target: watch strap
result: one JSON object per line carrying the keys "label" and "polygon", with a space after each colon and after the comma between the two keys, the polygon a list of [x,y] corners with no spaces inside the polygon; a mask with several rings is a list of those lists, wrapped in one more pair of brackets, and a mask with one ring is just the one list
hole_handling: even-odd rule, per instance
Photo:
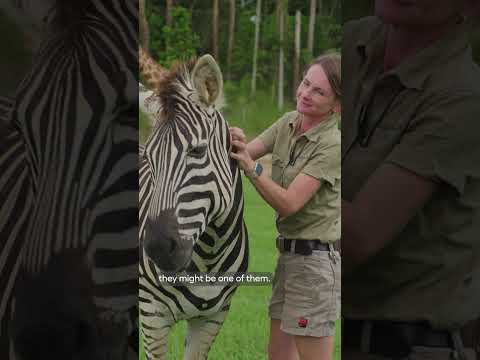
{"label": "watch strap", "polygon": [[255,179],[259,177],[263,171],[263,167],[259,162],[255,162],[255,164],[252,170],[244,173],[246,176],[252,179]]}

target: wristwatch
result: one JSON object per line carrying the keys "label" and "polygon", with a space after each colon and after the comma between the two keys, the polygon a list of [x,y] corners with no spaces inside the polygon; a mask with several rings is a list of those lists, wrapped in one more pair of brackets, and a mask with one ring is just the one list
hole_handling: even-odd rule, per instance
{"label": "wristwatch", "polygon": [[252,170],[244,172],[247,177],[251,179],[255,179],[259,177],[263,171],[263,167],[259,162],[255,162],[255,164]]}

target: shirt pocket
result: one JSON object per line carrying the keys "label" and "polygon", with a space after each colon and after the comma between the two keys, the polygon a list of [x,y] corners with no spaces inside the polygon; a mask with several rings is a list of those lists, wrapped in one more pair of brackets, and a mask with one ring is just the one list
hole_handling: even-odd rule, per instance
{"label": "shirt pocket", "polygon": [[362,166],[356,168],[358,173],[366,173],[365,178],[369,176],[388,156],[401,140],[402,134],[402,130],[398,129],[389,129],[378,127],[370,136],[368,139],[360,139],[356,150],[352,159],[356,164],[362,164]]}
{"label": "shirt pocket", "polygon": [[290,163],[285,165],[284,171],[283,174],[283,184],[285,188],[289,186],[293,181],[296,177],[302,170],[305,166],[309,159],[309,156],[305,155],[301,155],[296,158],[294,163],[292,164]]}

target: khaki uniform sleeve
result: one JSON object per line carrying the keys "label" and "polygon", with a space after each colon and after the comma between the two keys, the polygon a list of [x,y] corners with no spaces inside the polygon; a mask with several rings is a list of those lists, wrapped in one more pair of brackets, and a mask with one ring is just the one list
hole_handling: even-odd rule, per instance
{"label": "khaki uniform sleeve", "polygon": [[341,157],[340,136],[337,135],[338,141],[331,142],[327,145],[319,145],[309,161],[301,171],[303,173],[319,180],[324,180],[332,186],[334,186],[341,176]]}
{"label": "khaki uniform sleeve", "polygon": [[446,96],[434,102],[432,106],[420,114],[410,125],[401,141],[393,150],[387,158],[386,161],[405,168],[419,175],[437,182],[443,182],[455,188],[459,193],[463,193],[465,184],[469,177],[480,177],[480,143],[477,138],[480,133],[480,95],[460,94],[453,96]]}
{"label": "khaki uniform sleeve", "polygon": [[287,116],[285,114],[268,128],[261,133],[258,137],[262,142],[265,146],[267,150],[267,153],[272,153],[280,128],[283,122],[286,120]]}

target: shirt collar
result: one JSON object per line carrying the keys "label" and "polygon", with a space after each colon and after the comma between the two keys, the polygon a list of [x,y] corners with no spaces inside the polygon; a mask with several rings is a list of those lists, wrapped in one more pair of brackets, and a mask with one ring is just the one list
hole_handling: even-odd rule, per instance
{"label": "shirt collar", "polygon": [[[456,25],[452,32],[412,56],[397,67],[383,74],[382,77],[395,76],[407,88],[423,89],[426,80],[436,68],[438,66],[449,61],[452,57],[456,57],[465,51],[469,51],[467,25],[464,23]],[[377,25],[371,33],[364,34],[357,40],[356,47],[358,52],[368,63],[375,62],[377,66],[383,66],[383,56],[385,49],[385,41],[387,33],[387,25],[383,24],[377,19]]]}
{"label": "shirt collar", "polygon": [[[318,142],[323,134],[327,131],[336,126],[339,120],[339,116],[334,113],[330,115],[329,114],[328,118],[322,121],[318,124],[301,135],[306,137],[309,141],[314,142]],[[297,116],[291,117],[288,123],[291,129],[294,130],[298,120],[299,122],[301,118],[301,114],[297,113],[296,112]]]}

